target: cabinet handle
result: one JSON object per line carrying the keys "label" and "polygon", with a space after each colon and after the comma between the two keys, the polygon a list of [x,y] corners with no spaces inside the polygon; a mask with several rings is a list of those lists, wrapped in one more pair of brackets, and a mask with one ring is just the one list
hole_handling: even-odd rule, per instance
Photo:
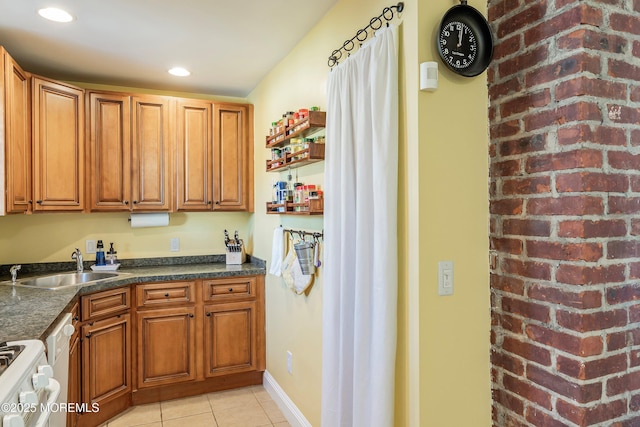
{"label": "cabinet handle", "polygon": [[88,326],[93,326],[94,325],[94,321],[87,323],[90,325]]}
{"label": "cabinet handle", "polygon": [[78,321],[79,320],[79,316],[75,316],[73,319],[74,321]]}
{"label": "cabinet handle", "polygon": [[133,204],[137,204],[138,202],[139,201],[135,200],[134,199]]}
{"label": "cabinet handle", "polygon": [[216,201],[215,203],[216,205],[220,205],[220,201]]}
{"label": "cabinet handle", "polygon": [[228,290],[229,292],[233,292],[233,288],[229,288]]}
{"label": "cabinet handle", "polygon": [[28,201],[29,204],[33,204],[33,201],[31,200]]}
{"label": "cabinet handle", "polygon": [[194,318],[194,314],[189,314],[190,319],[191,318]]}
{"label": "cabinet handle", "polygon": [[41,205],[43,202],[42,200],[37,200],[36,203]]}
{"label": "cabinet handle", "polygon": [[207,317],[211,317],[211,313],[209,312],[207,312],[206,315]]}
{"label": "cabinet handle", "polygon": [[208,201],[207,204],[210,205],[212,204],[212,201]]}
{"label": "cabinet handle", "polygon": [[93,333],[89,333],[84,336],[87,338],[91,338],[92,334]]}
{"label": "cabinet handle", "polygon": [[122,202],[126,205],[130,204],[129,203],[129,202],[130,201],[126,200]]}
{"label": "cabinet handle", "polygon": [[164,296],[168,298],[169,297],[169,293],[165,293]]}

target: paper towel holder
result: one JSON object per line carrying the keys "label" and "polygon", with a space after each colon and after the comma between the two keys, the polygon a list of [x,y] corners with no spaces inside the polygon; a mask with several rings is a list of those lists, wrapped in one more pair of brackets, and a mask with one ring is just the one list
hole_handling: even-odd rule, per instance
{"label": "paper towel holder", "polygon": [[[133,228],[158,227],[169,226],[169,212],[155,212],[151,213],[147,212],[148,213],[131,213],[128,218],[128,221],[132,229]],[[134,223],[133,219],[134,215],[136,217],[136,221]]]}
{"label": "paper towel holder", "polygon": [[420,64],[420,91],[433,91],[437,90],[438,86],[438,63],[434,61],[429,62],[424,62]]}

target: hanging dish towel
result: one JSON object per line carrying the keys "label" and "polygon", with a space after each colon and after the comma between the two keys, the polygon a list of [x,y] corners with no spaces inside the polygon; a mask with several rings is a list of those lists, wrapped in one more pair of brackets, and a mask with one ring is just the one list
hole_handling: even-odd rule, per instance
{"label": "hanging dish towel", "polygon": [[272,251],[271,262],[270,266],[269,273],[276,276],[281,276],[282,274],[283,263],[284,253],[284,227],[279,226],[274,229],[272,244]]}
{"label": "hanging dish towel", "polygon": [[299,295],[304,293],[311,284],[312,283],[313,275],[307,275],[303,274],[300,264],[293,246],[295,245],[290,245],[289,251],[283,263],[282,270],[282,276],[287,286],[294,292]]}

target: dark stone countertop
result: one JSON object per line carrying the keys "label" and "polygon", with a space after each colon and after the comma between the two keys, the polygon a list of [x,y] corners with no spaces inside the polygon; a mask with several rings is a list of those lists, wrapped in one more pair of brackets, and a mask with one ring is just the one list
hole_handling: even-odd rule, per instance
{"label": "dark stone countertop", "polygon": [[[79,296],[86,294],[124,286],[134,283],[141,283],[161,281],[186,280],[253,275],[264,275],[266,270],[264,261],[253,258],[250,263],[239,265],[225,265],[224,256],[211,259],[198,258],[187,260],[196,263],[186,263],[170,264],[177,261],[171,258],[159,259],[155,261],[143,260],[139,262],[123,262],[118,272],[119,276],[86,285],[53,290],[29,288],[0,284],[0,342],[31,339],[40,339],[44,341],[59,319],[70,309]],[[52,271],[44,272],[33,268],[29,271],[39,271],[39,275],[55,273]],[[203,261],[214,261],[200,264]]]}

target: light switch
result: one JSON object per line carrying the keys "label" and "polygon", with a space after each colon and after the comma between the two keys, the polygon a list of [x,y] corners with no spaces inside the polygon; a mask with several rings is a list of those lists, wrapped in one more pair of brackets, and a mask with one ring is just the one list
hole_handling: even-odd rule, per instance
{"label": "light switch", "polygon": [[438,264],[438,295],[445,296],[453,294],[454,284],[454,276],[453,261],[440,261]]}

